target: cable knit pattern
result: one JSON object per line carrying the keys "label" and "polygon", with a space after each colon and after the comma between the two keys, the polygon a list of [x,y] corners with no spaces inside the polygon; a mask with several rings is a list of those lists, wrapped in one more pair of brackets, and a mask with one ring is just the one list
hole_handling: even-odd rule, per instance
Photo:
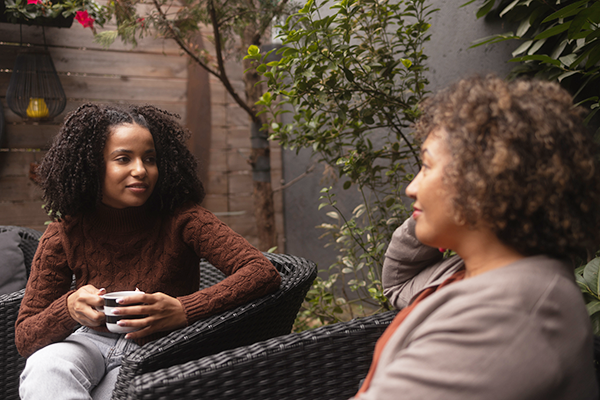
{"label": "cable knit pattern", "polygon": [[[277,290],[281,281],[278,271],[260,252],[205,209],[195,204],[183,207],[173,215],[162,217],[149,206],[119,210],[100,205],[93,214],[69,218],[50,224],[43,236],[32,264],[31,274],[16,324],[16,346],[24,357],[47,345],[65,339],[77,325],[68,312],[66,299],[73,291],[69,290],[74,273],[78,287],[91,284],[98,288],[105,288],[107,292],[139,289],[149,293],[161,292],[177,298],[183,305],[189,324],[204,318],[245,303]],[[204,258],[228,276],[223,281],[209,288],[199,291],[199,258]],[[142,339],[141,345],[166,333]],[[96,329],[106,331],[105,326]]]}

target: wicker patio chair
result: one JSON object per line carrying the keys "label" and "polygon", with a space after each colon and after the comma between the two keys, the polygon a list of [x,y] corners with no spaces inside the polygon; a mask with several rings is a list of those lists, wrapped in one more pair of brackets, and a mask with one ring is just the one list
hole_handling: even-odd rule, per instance
{"label": "wicker patio chair", "polygon": [[[125,358],[116,385],[122,392],[127,391],[131,380],[138,374],[184,362],[225,350],[289,333],[301,304],[317,273],[316,265],[312,262],[301,258],[287,255],[265,254],[282,275],[282,283],[279,290],[274,293],[220,314],[198,321],[190,326],[174,332],[154,342],[148,343]],[[25,361],[17,352],[14,342],[14,327],[24,290],[0,297],[0,354],[2,361],[0,372],[0,392],[6,400],[18,399],[18,383]],[[208,287],[224,279],[224,275],[208,262],[200,262],[201,278],[200,288]],[[26,263],[31,263],[35,249],[33,253],[26,257]]]}
{"label": "wicker patio chair", "polygon": [[331,325],[299,333],[291,334],[216,354],[183,364],[137,376],[131,384],[129,393],[122,395],[118,399],[171,400],[200,399],[223,400],[294,400],[309,399],[346,400],[357,393],[361,379],[365,378],[371,363],[375,343],[396,314],[396,310],[369,317]]}
{"label": "wicker patio chair", "polygon": [[[14,328],[20,305],[25,290],[23,289],[16,292],[9,294],[0,295],[0,391],[3,395],[2,398],[6,400],[18,400],[18,384],[19,376],[25,365],[25,359],[18,354],[14,341],[15,337],[15,333]],[[20,236],[22,240],[19,246],[23,253],[28,277],[33,258],[37,248],[42,233],[36,230],[22,227],[12,226],[0,226],[0,232],[12,230],[16,230]],[[0,264],[2,259],[0,254]]]}

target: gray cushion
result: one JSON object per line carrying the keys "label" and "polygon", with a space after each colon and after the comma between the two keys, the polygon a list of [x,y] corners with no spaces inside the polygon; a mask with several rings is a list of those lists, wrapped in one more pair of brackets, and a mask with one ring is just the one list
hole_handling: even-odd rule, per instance
{"label": "gray cushion", "polygon": [[16,230],[11,230],[0,233],[0,294],[8,294],[19,290],[25,287],[27,280],[23,253],[19,246],[21,238]]}

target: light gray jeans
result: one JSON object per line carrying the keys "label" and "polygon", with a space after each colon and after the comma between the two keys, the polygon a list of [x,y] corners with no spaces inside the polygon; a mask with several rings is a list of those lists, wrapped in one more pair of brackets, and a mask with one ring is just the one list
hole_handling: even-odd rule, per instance
{"label": "light gray jeans", "polygon": [[111,397],[123,356],[140,347],[135,342],[125,339],[123,335],[108,333],[100,333],[86,327],[81,327],[63,341],[49,345],[37,351],[27,359],[25,368],[20,378],[19,392],[22,400],[37,400],[41,399],[64,400],[107,400]]}

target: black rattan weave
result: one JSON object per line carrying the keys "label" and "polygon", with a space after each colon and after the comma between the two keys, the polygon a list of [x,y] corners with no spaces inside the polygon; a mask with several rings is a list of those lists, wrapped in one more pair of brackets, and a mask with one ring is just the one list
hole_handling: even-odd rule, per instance
{"label": "black rattan weave", "polygon": [[365,318],[323,327],[313,330],[279,337],[232,350],[136,377],[131,391],[125,399],[132,400],[202,399],[221,400],[280,400],[347,399],[356,394],[360,382],[366,375],[372,360],[374,345],[397,312],[393,311]]}
{"label": "black rattan weave", "polygon": [[[3,400],[19,400],[18,387],[19,376],[25,365],[25,359],[20,356],[16,349],[14,341],[15,337],[15,331],[14,329],[20,305],[25,289],[10,294],[0,295],[0,391]],[[32,229],[13,226],[0,226],[0,232],[4,232],[10,230],[17,230],[22,239],[19,246],[23,252],[25,264],[28,272],[29,270],[42,233]]]}
{"label": "black rattan weave", "polygon": [[218,315],[198,321],[190,326],[171,333],[167,336],[147,344],[124,358],[113,395],[113,400],[127,398],[127,393],[133,390],[132,384],[139,375],[193,360],[226,350],[253,343],[289,333],[301,304],[317,273],[316,266],[313,262],[294,256],[274,254],[264,254],[280,272],[282,279],[281,287],[277,292]]}

